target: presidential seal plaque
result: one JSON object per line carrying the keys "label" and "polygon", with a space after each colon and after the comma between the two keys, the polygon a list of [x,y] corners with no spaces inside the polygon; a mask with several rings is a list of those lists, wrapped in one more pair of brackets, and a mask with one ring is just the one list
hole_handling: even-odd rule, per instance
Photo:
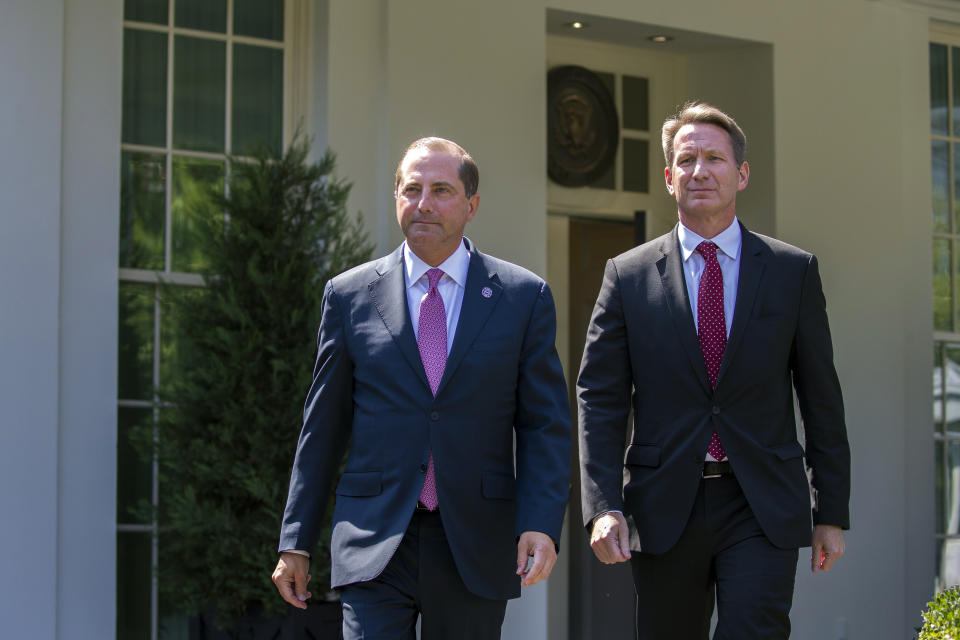
{"label": "presidential seal plaque", "polygon": [[604,174],[614,162],[619,138],[619,128],[616,108],[610,93],[597,75],[583,67],[570,65],[552,68],[548,73],[547,121],[548,125],[548,176],[559,185],[574,187],[588,185]]}

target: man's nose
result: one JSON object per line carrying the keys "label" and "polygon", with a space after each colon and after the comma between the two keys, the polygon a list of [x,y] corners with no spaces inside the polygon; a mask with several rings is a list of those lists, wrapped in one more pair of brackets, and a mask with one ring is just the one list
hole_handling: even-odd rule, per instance
{"label": "man's nose", "polygon": [[703,178],[707,177],[708,173],[706,165],[702,157],[698,157],[695,162],[694,167],[693,176],[696,178]]}
{"label": "man's nose", "polygon": [[421,211],[432,211],[432,199],[429,191],[424,190],[421,194],[418,204],[418,209]]}

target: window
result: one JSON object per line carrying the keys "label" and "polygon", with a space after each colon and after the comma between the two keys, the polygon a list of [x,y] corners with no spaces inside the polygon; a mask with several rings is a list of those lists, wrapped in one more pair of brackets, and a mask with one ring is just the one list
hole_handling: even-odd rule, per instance
{"label": "window", "polygon": [[117,638],[126,639],[187,638],[187,621],[160,602],[154,568],[162,561],[163,549],[156,522],[137,505],[156,504],[162,497],[154,463],[141,461],[131,445],[130,433],[137,428],[150,430],[160,410],[154,390],[163,379],[172,341],[157,294],[158,280],[184,286],[202,286],[198,271],[206,260],[196,246],[193,220],[199,215],[221,215],[210,204],[210,194],[224,190],[228,154],[245,154],[263,144],[278,152],[286,139],[284,67],[288,64],[289,38],[285,37],[285,18],[292,0],[124,0],[124,14],[119,275],[117,570]]}
{"label": "window", "polygon": [[937,574],[935,588],[939,590],[960,581],[960,317],[958,311],[960,228],[960,38],[935,37],[929,48],[930,82],[930,126],[931,136],[933,259],[932,270],[934,302],[933,327],[933,421],[935,464]]}

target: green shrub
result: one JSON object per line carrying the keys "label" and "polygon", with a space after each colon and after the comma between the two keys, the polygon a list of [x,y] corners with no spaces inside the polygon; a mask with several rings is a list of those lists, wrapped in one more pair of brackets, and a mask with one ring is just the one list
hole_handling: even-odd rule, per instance
{"label": "green shrub", "polygon": [[960,587],[954,586],[939,593],[928,605],[927,611],[922,614],[924,622],[919,632],[918,640],[960,640]]}
{"label": "green shrub", "polygon": [[[162,602],[188,614],[214,610],[219,625],[247,614],[277,615],[286,608],[269,578],[277,559],[276,548],[305,395],[311,380],[324,284],[330,277],[369,258],[372,248],[359,221],[345,212],[350,185],[333,177],[334,157],[329,152],[316,163],[307,162],[309,143],[301,138],[280,158],[262,152],[254,162],[231,158],[227,194],[209,194],[215,206],[197,207],[191,219],[204,265],[205,287],[160,287],[169,350],[162,355],[164,377],[156,436],[148,428],[139,433],[140,449],[159,460],[160,500],[155,516],[159,524],[159,580]],[[321,598],[329,583],[329,528],[313,553],[311,588]]]}

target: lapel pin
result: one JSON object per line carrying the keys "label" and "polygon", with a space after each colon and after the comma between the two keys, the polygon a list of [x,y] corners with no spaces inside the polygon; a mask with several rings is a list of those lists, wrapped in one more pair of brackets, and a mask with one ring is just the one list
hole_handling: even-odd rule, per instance
{"label": "lapel pin", "polygon": [[486,286],[484,287],[483,287],[481,291],[481,295],[485,298],[491,298],[493,294],[493,292],[491,288]]}

